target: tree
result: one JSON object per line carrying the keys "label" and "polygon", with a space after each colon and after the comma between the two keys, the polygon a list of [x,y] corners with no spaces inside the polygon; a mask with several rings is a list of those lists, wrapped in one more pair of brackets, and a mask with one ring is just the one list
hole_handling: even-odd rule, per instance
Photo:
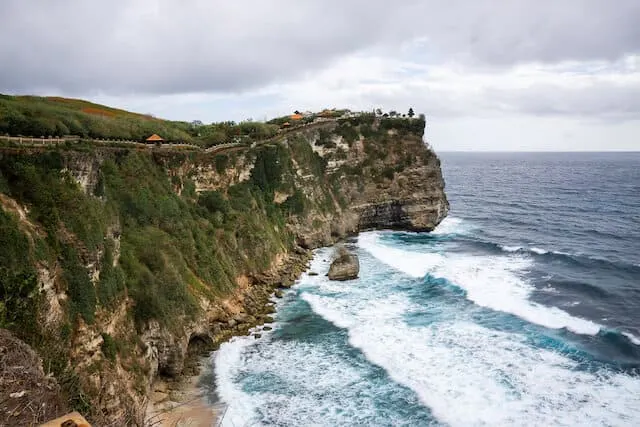
{"label": "tree", "polygon": [[413,109],[414,108],[410,107],[408,112],[408,116],[411,118],[413,118],[415,114]]}
{"label": "tree", "polygon": [[395,117],[399,114],[394,110],[393,110],[389,112],[390,117]]}
{"label": "tree", "polygon": [[379,108],[375,110],[376,115],[381,116],[383,115],[383,113],[381,109]]}
{"label": "tree", "polygon": [[301,114],[299,110],[295,110],[294,113],[294,114],[299,115]]}

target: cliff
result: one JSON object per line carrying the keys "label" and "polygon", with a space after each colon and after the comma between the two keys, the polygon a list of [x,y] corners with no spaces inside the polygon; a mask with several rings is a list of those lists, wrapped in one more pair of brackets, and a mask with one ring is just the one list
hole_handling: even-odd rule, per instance
{"label": "cliff", "polygon": [[269,297],[277,287],[290,286],[306,265],[312,248],[328,245],[362,230],[385,228],[430,232],[449,211],[438,157],[423,143],[423,119],[381,119],[365,115],[356,118],[324,122],[282,134],[265,142],[214,153],[104,147],[79,144],[51,149],[0,149],[0,245],[4,250],[0,258],[0,326],[11,330],[40,353],[46,371],[57,379],[68,405],[100,425],[141,425],[154,377],[181,375],[190,344],[214,346],[232,335],[245,333],[252,326],[270,319]]}

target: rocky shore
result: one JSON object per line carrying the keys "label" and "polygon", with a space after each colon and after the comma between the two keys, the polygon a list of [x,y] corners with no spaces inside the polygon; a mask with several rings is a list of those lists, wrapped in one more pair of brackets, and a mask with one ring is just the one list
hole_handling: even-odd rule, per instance
{"label": "rocky shore", "polygon": [[[208,372],[209,355],[223,343],[235,336],[245,336],[250,334],[252,329],[264,325],[265,331],[273,321],[272,315],[275,311],[273,297],[282,297],[283,291],[291,287],[302,273],[307,270],[313,251],[299,248],[296,252],[288,254],[279,266],[263,274],[254,276],[249,279],[250,284],[242,298],[242,305],[237,306],[237,301],[228,301],[230,310],[210,323],[211,329],[205,334],[200,334],[191,338],[182,358],[182,367],[180,371],[161,366],[160,373],[153,381],[145,416],[145,422],[158,426],[176,426],[181,422],[193,427],[216,425],[217,419],[224,415],[224,405],[210,398],[216,393],[212,386],[214,380],[212,372]],[[254,332],[253,336],[257,339],[261,338],[260,332]],[[206,341],[207,336],[212,338]]]}

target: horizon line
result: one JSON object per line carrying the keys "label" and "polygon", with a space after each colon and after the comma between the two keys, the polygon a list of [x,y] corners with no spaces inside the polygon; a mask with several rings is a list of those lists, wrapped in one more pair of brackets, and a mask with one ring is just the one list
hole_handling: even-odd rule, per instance
{"label": "horizon line", "polygon": [[640,149],[630,150],[625,149],[617,150],[443,150],[433,149],[438,153],[640,153]]}

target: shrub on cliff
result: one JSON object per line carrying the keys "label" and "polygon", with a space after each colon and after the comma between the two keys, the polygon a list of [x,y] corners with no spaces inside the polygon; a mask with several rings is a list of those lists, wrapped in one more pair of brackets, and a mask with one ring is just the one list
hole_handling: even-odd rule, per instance
{"label": "shrub on cliff", "polygon": [[424,134],[424,129],[426,123],[423,114],[418,118],[411,118],[411,119],[399,117],[393,118],[383,118],[380,122],[380,129],[387,130],[396,130],[401,132],[399,133],[410,133],[422,137]]}
{"label": "shrub on cliff", "polygon": [[298,189],[283,202],[281,206],[284,212],[294,215],[301,215],[304,213],[307,201],[304,193]]}
{"label": "shrub on cliff", "polygon": [[102,333],[103,342],[101,346],[101,349],[106,358],[111,361],[115,361],[116,356],[117,352],[117,347],[116,343],[109,333]]}
{"label": "shrub on cliff", "polygon": [[208,211],[213,214],[217,212],[224,214],[228,212],[230,208],[229,203],[220,192],[216,191],[208,191],[202,192],[199,196],[198,203],[202,206]]}
{"label": "shrub on cliff", "polygon": [[335,132],[339,135],[350,145],[354,142],[358,140],[360,135],[356,127],[352,124],[348,122],[343,122],[336,128]]}
{"label": "shrub on cliff", "polygon": [[267,146],[258,151],[254,166],[251,172],[251,182],[261,190],[266,193],[271,193],[279,188],[283,181],[283,174],[289,168],[290,158],[290,154],[286,148],[280,145]]}

